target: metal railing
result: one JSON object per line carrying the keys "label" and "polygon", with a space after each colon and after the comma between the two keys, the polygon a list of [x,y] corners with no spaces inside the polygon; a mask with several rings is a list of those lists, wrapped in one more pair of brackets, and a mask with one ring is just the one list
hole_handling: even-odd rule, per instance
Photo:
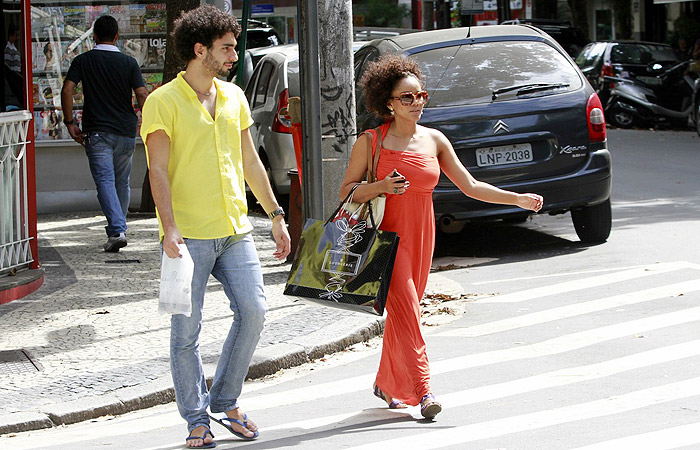
{"label": "metal railing", "polygon": [[31,123],[32,115],[28,110],[6,113],[0,113],[0,275],[5,274],[15,269],[28,266],[33,260],[30,245],[32,238],[29,233],[27,195],[27,169],[26,165],[27,133]]}

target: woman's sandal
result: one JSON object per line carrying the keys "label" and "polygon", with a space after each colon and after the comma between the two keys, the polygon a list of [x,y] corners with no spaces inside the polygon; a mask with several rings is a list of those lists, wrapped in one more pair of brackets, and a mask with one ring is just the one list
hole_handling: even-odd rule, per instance
{"label": "woman's sandal", "polygon": [[[249,429],[248,426],[247,414],[244,414],[244,419],[241,421],[232,418],[226,417],[220,419],[212,416],[210,416],[211,419],[226,428],[230,432],[236,436],[242,439],[247,440],[252,440],[256,439],[259,435],[259,431],[257,430],[254,431]],[[231,423],[235,423],[250,431],[254,433],[253,436],[247,436],[237,431],[232,427]],[[225,424],[224,421],[230,422]]]}
{"label": "woman's sandal", "polygon": [[389,409],[404,409],[409,407],[405,403],[399,400],[393,400],[389,403],[385,395],[377,385],[374,385],[374,395],[384,401],[388,404]]}
{"label": "woman's sandal", "polygon": [[[209,428],[206,428],[202,436],[193,436],[191,435],[186,438],[186,442],[190,441],[191,440],[200,440],[204,441],[205,437],[206,439],[207,434],[211,435],[212,439],[213,438],[215,437]],[[202,446],[196,447],[188,447],[191,448],[215,448],[217,444],[214,442],[208,443],[208,444],[203,442]]]}
{"label": "woman's sandal", "polygon": [[437,414],[441,412],[442,408],[440,403],[436,401],[434,395],[431,393],[424,395],[421,401],[421,415],[427,419],[433,419]]}

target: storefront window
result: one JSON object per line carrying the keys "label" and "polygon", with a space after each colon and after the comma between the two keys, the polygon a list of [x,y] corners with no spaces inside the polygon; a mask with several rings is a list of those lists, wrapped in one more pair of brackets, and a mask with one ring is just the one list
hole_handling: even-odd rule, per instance
{"label": "storefront window", "polygon": [[[119,39],[116,44],[122,52],[135,58],[142,69],[144,81],[149,92],[161,84],[166,45],[166,13],[165,4],[147,0],[132,2],[128,1],[80,2],[48,1],[32,2],[31,13],[32,55],[35,135],[37,141],[71,139],[63,123],[60,94],[63,81],[71,62],[78,54],[92,49],[94,45],[92,26],[95,20],[102,15],[110,15],[117,20],[119,28]],[[74,101],[74,116],[79,126],[82,118],[82,84],[78,84]]]}

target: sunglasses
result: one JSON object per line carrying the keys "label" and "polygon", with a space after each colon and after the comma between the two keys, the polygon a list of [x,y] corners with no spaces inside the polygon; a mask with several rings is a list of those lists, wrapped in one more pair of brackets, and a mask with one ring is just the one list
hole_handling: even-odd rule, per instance
{"label": "sunglasses", "polygon": [[428,91],[420,91],[415,93],[411,92],[403,92],[397,97],[389,97],[392,99],[399,100],[401,104],[407,106],[412,105],[416,103],[421,103],[425,104],[428,100]]}

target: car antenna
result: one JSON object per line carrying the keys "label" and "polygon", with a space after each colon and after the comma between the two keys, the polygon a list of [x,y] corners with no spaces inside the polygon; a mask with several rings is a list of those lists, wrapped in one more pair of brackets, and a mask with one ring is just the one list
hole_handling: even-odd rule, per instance
{"label": "car antenna", "polygon": [[[470,38],[472,23],[473,25],[474,10],[473,12],[474,6],[474,0],[472,0],[471,10],[469,12],[469,19],[468,32],[466,38],[466,39]],[[464,14],[464,11],[462,11],[462,14]]]}

